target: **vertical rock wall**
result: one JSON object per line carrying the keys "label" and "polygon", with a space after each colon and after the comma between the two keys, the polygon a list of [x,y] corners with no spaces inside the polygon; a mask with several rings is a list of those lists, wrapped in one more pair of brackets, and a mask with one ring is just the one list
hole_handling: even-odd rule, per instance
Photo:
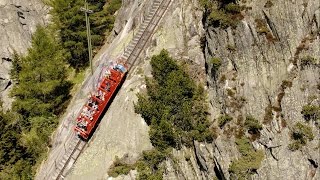
{"label": "vertical rock wall", "polygon": [[[221,113],[228,113],[236,119],[250,114],[264,124],[260,139],[253,143],[256,149],[264,149],[266,158],[254,178],[259,179],[319,179],[319,130],[314,122],[305,123],[311,126],[315,138],[300,150],[293,152],[287,148],[290,141],[290,132],[296,122],[305,122],[301,113],[302,106],[309,104],[319,105],[320,99],[319,95],[320,73],[319,65],[320,57],[320,2],[316,0],[305,1],[301,0],[285,1],[272,1],[273,5],[270,7],[266,6],[266,0],[247,1],[244,5],[249,9],[243,11],[244,18],[235,29],[222,29],[206,26],[206,40],[205,55],[207,63],[208,80],[210,87],[210,100],[213,108],[212,112],[216,117]],[[229,158],[234,159],[225,149],[224,142],[228,143],[231,139],[224,139],[224,134],[216,140],[217,146],[214,151],[220,150],[221,154],[216,155],[226,175],[230,163]],[[209,60],[213,57],[222,59],[222,66],[215,75]],[[316,58],[318,65],[302,66],[301,59],[308,56]],[[266,33],[262,33],[258,24],[259,20],[265,22]],[[226,128],[230,130],[234,125],[230,124]]]}
{"label": "vertical rock wall", "polygon": [[[169,158],[165,163],[167,167],[164,175],[164,179],[210,179],[216,177],[229,179],[230,175],[228,171],[230,164],[240,156],[235,143],[235,135],[238,129],[235,123],[240,119],[252,114],[263,126],[260,138],[252,142],[255,149],[263,150],[265,157],[260,168],[251,176],[255,179],[319,179],[319,132],[318,125],[311,121],[306,123],[301,113],[302,107],[307,104],[319,105],[320,101],[319,93],[320,73],[319,65],[320,57],[320,8],[320,2],[315,0],[309,1],[298,0],[288,1],[273,1],[271,7],[267,6],[265,0],[247,1],[243,5],[247,8],[241,13],[244,17],[235,28],[220,29],[209,26],[205,23],[202,27],[202,11],[197,1],[187,0],[174,1],[163,21],[152,39],[151,47],[147,49],[147,60],[163,48],[168,49],[171,55],[181,61],[186,61],[195,77],[207,83],[209,96],[210,112],[213,126],[217,126],[217,117],[224,113],[231,115],[234,120],[226,126],[224,130],[218,128],[217,133],[218,137],[212,144],[202,143],[195,143],[193,148],[183,148],[178,151],[173,151],[173,158]],[[290,135],[293,127],[298,121],[310,126],[315,138],[299,150],[293,152],[288,149],[288,145],[292,142]],[[217,73],[213,72],[211,61],[213,57],[221,59],[222,65]],[[301,59],[308,56],[317,59],[314,65],[302,66]],[[261,33],[258,21],[264,21],[265,32]],[[204,48],[201,52],[201,36],[204,36]],[[203,76],[206,71],[206,77]]]}
{"label": "vertical rock wall", "polygon": [[[116,155],[120,157],[124,156],[131,161],[136,160],[142,150],[151,148],[147,133],[148,129],[143,120],[133,112],[133,103],[136,99],[135,94],[144,89],[144,75],[150,76],[150,68],[149,61],[151,56],[160,52],[163,48],[167,49],[174,58],[188,63],[193,77],[207,83],[210,108],[210,116],[213,126],[217,125],[216,118],[223,113],[227,113],[234,118],[234,122],[227,124],[224,130],[217,129],[217,137],[213,143],[202,143],[194,142],[193,148],[183,148],[172,152],[173,156],[164,161],[166,168],[163,179],[211,179],[215,177],[230,179],[228,169],[231,162],[240,156],[234,138],[236,120],[251,114],[263,124],[260,138],[252,143],[255,149],[261,149],[265,153],[265,157],[260,168],[252,175],[253,179],[319,179],[319,130],[313,122],[309,122],[315,138],[300,150],[292,152],[287,149],[290,142],[290,132],[296,122],[304,122],[301,112],[302,106],[308,103],[319,105],[319,65],[302,66],[300,59],[309,55],[317,59],[318,65],[320,58],[320,50],[319,25],[320,21],[319,2],[315,0],[309,1],[298,0],[286,1],[274,0],[271,7],[265,6],[266,1],[261,0],[247,1],[244,5],[248,8],[241,13],[245,16],[237,27],[224,29],[210,27],[202,23],[202,10],[197,0],[174,0],[171,6],[153,37],[146,51],[125,83],[96,132],[92,142],[79,159],[68,179],[108,178],[107,170]],[[141,22],[152,2],[142,1],[124,1],[124,6],[118,13],[118,18],[114,33],[119,35],[107,51],[112,57],[116,57],[123,49],[132,36],[134,30]],[[212,57],[221,58],[222,65],[217,73],[213,72],[210,62]],[[266,32],[261,33],[257,24],[260,19],[265,23]],[[127,176],[121,176],[116,179],[135,179],[135,170]],[[205,43],[202,50],[201,42]]]}
{"label": "vertical rock wall", "polygon": [[11,66],[12,56],[14,50],[21,54],[26,53],[28,47],[30,47],[31,35],[36,29],[36,25],[43,25],[47,23],[48,19],[48,7],[43,4],[40,0],[1,0],[0,3],[0,59],[0,97],[4,103],[4,108],[9,110],[12,100],[8,96],[9,90],[12,83],[9,74]]}

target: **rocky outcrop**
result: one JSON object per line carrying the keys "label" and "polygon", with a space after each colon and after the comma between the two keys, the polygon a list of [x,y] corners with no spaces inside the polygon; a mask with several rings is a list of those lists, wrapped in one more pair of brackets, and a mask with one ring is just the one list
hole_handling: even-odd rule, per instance
{"label": "rocky outcrop", "polygon": [[[260,139],[252,143],[256,149],[264,149],[266,157],[253,179],[319,179],[318,166],[319,160],[319,138],[315,138],[300,150],[293,152],[288,149],[288,145],[291,141],[290,132],[296,122],[305,122],[301,113],[302,107],[309,103],[319,105],[320,99],[319,95],[320,73],[319,65],[320,49],[320,5],[319,1],[308,1],[296,0],[294,1],[274,1],[271,7],[265,6],[265,1],[246,2],[247,10],[243,11],[244,18],[235,29],[230,28],[226,29],[213,28],[209,26],[205,27],[206,31],[206,39],[205,54],[207,67],[211,106],[213,107],[212,114],[228,113],[236,119],[251,115],[264,124]],[[217,74],[213,75],[210,63],[212,56],[222,59],[222,65]],[[303,66],[301,59],[308,56],[316,58],[318,65]],[[319,137],[319,131],[314,122],[308,122],[315,137]],[[218,159],[222,157],[236,158],[224,151],[220,151],[221,155],[216,155]],[[258,21],[265,23],[266,32],[261,33]],[[217,138],[216,142],[224,144],[226,140]],[[222,167],[228,177],[227,166]],[[244,99],[244,103],[239,106],[240,99]],[[227,164],[223,162],[219,164]]]}
{"label": "rocky outcrop", "polygon": [[[200,24],[202,15],[201,9],[196,1],[186,0],[175,1],[164,20],[153,37],[151,46],[147,51],[147,59],[165,47],[175,58],[187,62],[194,73],[196,78],[207,81],[213,126],[217,125],[216,119],[221,113],[226,113],[232,116],[234,120],[223,130],[217,129],[217,137],[212,144],[204,143],[195,143],[193,148],[185,148],[173,151],[173,157],[168,158],[165,163],[167,167],[164,175],[165,179],[210,179],[214,177],[221,179],[230,179],[229,168],[230,164],[240,156],[237,147],[234,142],[237,131],[236,121],[250,115],[258,119],[263,126],[260,137],[252,142],[253,147],[264,151],[265,157],[261,166],[251,178],[256,179],[318,179],[319,175],[319,130],[314,122],[305,122],[301,113],[302,107],[308,103],[319,105],[319,96],[320,72],[319,68],[320,52],[319,22],[320,18],[320,5],[318,1],[281,1],[273,2],[273,6],[266,6],[264,1],[258,1],[243,3],[247,8],[241,13],[244,17],[235,28],[222,29]],[[290,132],[296,122],[308,124],[312,129],[315,138],[300,150],[294,151],[289,150],[288,145],[292,142]],[[213,57],[221,59],[223,64],[217,72],[213,72],[211,61]],[[317,60],[316,64],[305,66],[301,63],[301,59],[308,56],[313,57]],[[205,36],[203,54],[200,45],[201,36]],[[261,32],[258,22],[264,22],[265,32]],[[207,76],[203,77],[205,71]]]}
{"label": "rocky outcrop", "polygon": [[43,4],[41,0],[2,0],[0,3],[0,35],[1,33],[0,42],[0,56],[1,60],[0,73],[0,97],[4,103],[4,108],[6,109],[10,108],[11,100],[8,96],[9,90],[12,84],[9,73],[10,72],[12,57],[14,50],[20,54],[24,54],[30,46],[31,36],[35,30],[37,25],[44,25],[48,20],[48,7]]}
{"label": "rocky outcrop", "polygon": [[[235,143],[235,137],[238,130],[236,121],[240,121],[248,115],[252,115],[263,124],[260,137],[251,141],[254,149],[263,151],[265,156],[260,168],[254,172],[253,179],[319,179],[319,130],[313,121],[308,122],[315,137],[301,149],[296,151],[289,151],[288,146],[291,141],[290,132],[296,122],[306,123],[301,114],[302,106],[308,103],[319,105],[319,65],[311,65],[303,66],[300,60],[307,56],[314,57],[319,64],[320,50],[319,24],[320,20],[319,2],[298,0],[288,1],[272,1],[273,5],[266,6],[264,0],[248,1],[244,4],[247,8],[242,11],[243,18],[235,28],[220,29],[202,23],[203,12],[197,0],[175,0],[168,11],[156,32],[153,36],[148,48],[127,80],[103,120],[88,147],[80,157],[68,179],[108,178],[107,171],[116,155],[121,157],[128,153],[132,161],[138,158],[140,152],[151,147],[147,133],[148,129],[143,120],[133,112],[133,104],[136,99],[135,94],[145,88],[143,75],[150,76],[150,68],[149,61],[151,56],[160,52],[163,48],[167,49],[174,58],[187,63],[193,77],[207,84],[210,108],[210,118],[215,128],[217,124],[216,119],[221,113],[227,113],[235,119],[226,125],[224,129],[216,128],[216,138],[213,143],[204,143],[194,142],[193,147],[183,147],[179,150],[172,150],[172,156],[168,157],[164,163],[166,167],[164,174],[164,179],[230,179],[229,167],[231,162],[239,158],[240,154]],[[118,18],[114,34],[119,39],[110,45],[105,57],[115,57],[120,54],[125,46],[132,37],[134,29],[140,24],[147,9],[153,3],[142,1],[124,1],[124,6],[118,13]],[[221,59],[223,64],[218,71],[213,71],[211,61],[213,57]],[[135,179],[137,171],[132,171],[128,176],[121,176],[115,179]]]}

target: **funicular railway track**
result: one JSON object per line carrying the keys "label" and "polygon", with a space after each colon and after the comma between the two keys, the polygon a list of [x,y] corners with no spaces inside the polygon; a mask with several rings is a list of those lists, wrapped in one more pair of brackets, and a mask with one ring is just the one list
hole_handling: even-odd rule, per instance
{"label": "funicular railway track", "polygon": [[[122,56],[121,59],[127,63],[129,67],[127,71],[130,71],[143,50],[154,31],[170,5],[172,0],[155,0],[146,18],[140,26],[137,33],[127,47],[125,52]],[[87,142],[80,139],[74,133],[74,137],[72,137],[72,141],[69,146],[67,151],[61,159],[58,165],[56,165],[52,172],[48,172],[44,179],[52,179],[56,180],[60,179],[64,179],[70,169],[86,146]]]}

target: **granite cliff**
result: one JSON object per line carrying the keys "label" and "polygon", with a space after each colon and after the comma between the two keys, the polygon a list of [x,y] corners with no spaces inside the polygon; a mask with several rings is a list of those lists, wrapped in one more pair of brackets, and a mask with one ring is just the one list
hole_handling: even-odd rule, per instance
{"label": "granite cliff", "polygon": [[[258,179],[319,179],[319,121],[307,121],[301,112],[306,105],[319,107],[320,101],[319,93],[320,79],[320,2],[316,0],[267,1],[263,0],[250,0],[237,2],[244,7],[240,12],[241,18],[235,26],[222,28],[211,24],[206,13],[197,0],[174,0],[171,5],[146,49],[103,119],[88,146],[78,160],[67,179],[108,179],[107,171],[116,157],[124,157],[130,162],[136,161],[143,150],[147,150],[152,148],[148,135],[148,127],[141,117],[134,113],[133,105],[137,98],[136,94],[145,88],[144,76],[150,76],[150,56],[157,54],[163,49],[167,49],[175,59],[187,63],[193,78],[205,85],[208,96],[207,100],[210,106],[209,116],[215,135],[214,143],[194,142],[193,147],[172,151],[172,156],[166,159],[165,166],[164,179],[238,179],[230,171],[230,165],[241,157],[236,141],[239,135],[247,136],[254,151],[262,151],[264,156],[259,167],[251,170],[247,178]],[[31,35],[37,24],[46,24],[48,8],[38,1],[11,1],[0,1],[0,22],[1,26],[0,57],[2,58],[0,70],[0,83],[2,100],[10,107],[10,99],[6,98],[10,84],[9,76],[11,56],[14,50],[23,54],[29,45]],[[117,12],[117,19],[113,33],[108,42],[96,56],[97,62],[102,58],[115,58],[120,55],[145,17],[153,2],[144,0],[132,1],[124,0],[122,8]],[[314,138],[309,140],[301,147],[296,150],[289,149],[293,141],[292,135],[298,122],[310,128]],[[261,125],[258,136],[254,136],[243,128],[243,123],[248,116],[254,117]],[[125,175],[121,175],[115,179],[136,179],[136,169]],[[219,117],[226,114],[231,117],[230,121],[219,128]],[[83,92],[80,99],[72,104],[73,110],[81,106],[86,96]]]}

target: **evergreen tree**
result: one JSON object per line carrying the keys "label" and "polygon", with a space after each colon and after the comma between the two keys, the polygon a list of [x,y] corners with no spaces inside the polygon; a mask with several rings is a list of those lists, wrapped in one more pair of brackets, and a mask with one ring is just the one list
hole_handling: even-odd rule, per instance
{"label": "evergreen tree", "polygon": [[68,93],[71,86],[70,82],[66,81],[66,65],[64,61],[65,57],[65,52],[44,27],[38,27],[32,39],[32,46],[28,51],[28,55],[25,57],[21,57],[21,61],[18,69],[14,69],[13,71],[18,72],[17,83],[13,89],[12,94],[16,99],[12,107],[25,118],[37,116],[49,116],[53,113],[58,113],[58,107],[69,97]]}
{"label": "evergreen tree", "polygon": [[[70,53],[68,57],[68,61],[73,68],[80,69],[88,65],[88,59],[87,40],[86,27],[85,16],[84,12],[80,11],[80,7],[84,7],[84,0],[53,0],[51,4],[53,8],[52,13],[54,22],[58,26],[59,32],[63,47],[69,51]],[[91,29],[91,33],[92,41],[93,48],[98,48],[103,45],[104,37],[105,33],[112,30],[115,18],[113,15],[121,6],[121,0],[112,0],[107,2],[106,0],[88,0],[89,5],[89,9],[93,11],[93,13],[89,15]],[[106,7],[104,5],[107,3]]]}
{"label": "evergreen tree", "polygon": [[193,140],[210,142],[213,138],[213,133],[209,128],[210,124],[207,118],[207,113],[208,107],[205,100],[205,91],[192,80],[188,74],[169,54],[166,50],[162,50],[159,55],[153,56],[151,60],[152,72],[153,78],[146,78],[147,94],[138,94],[138,101],[135,105],[135,111],[141,115],[150,128],[149,132],[151,144],[155,147],[150,151],[145,151],[141,160],[137,164],[138,175],[136,179],[162,179],[163,171],[163,161],[173,149],[170,148],[179,148],[183,145],[191,146]]}
{"label": "evergreen tree", "polygon": [[201,141],[212,141],[212,134],[209,129],[209,124],[206,113],[208,108],[205,102],[203,88],[199,87],[195,83],[184,70],[184,69],[175,62],[169,55],[167,51],[163,50],[159,55],[152,57],[151,62],[153,79],[146,79],[147,89],[147,94],[138,94],[138,101],[135,107],[135,111],[143,117],[148,125],[150,125],[150,139],[153,145],[158,149],[162,151],[170,147],[179,147],[183,141],[183,143],[190,144],[192,139],[195,139]]}

